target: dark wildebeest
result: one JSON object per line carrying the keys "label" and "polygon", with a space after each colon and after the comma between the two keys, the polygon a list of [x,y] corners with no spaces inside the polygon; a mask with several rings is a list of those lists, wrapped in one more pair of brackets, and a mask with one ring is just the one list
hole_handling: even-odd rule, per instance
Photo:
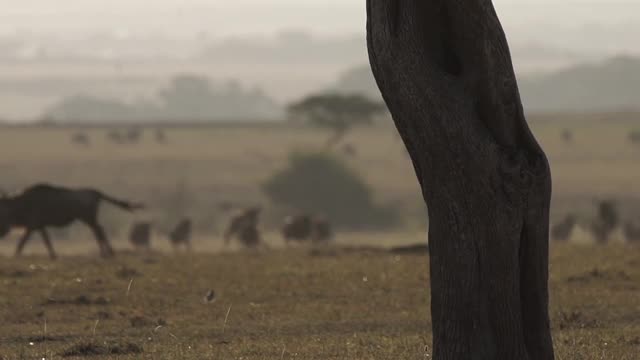
{"label": "dark wildebeest", "polygon": [[560,223],[554,224],[551,228],[551,235],[552,239],[559,241],[567,241],[571,235],[574,228],[577,223],[577,219],[575,215],[569,213]]}
{"label": "dark wildebeest", "polygon": [[34,231],[39,232],[42,237],[51,258],[56,258],[55,253],[46,229],[48,227],[60,227],[67,226],[77,220],[86,224],[92,231],[98,243],[101,256],[113,256],[114,252],[104,231],[97,218],[99,204],[103,200],[123,209],[130,211],[142,208],[142,205],[131,203],[108,196],[94,189],[71,189],[44,184],[39,184],[28,188],[18,195],[0,198],[0,237],[5,236],[12,227],[21,227],[27,230],[19,241],[16,251],[16,256],[21,255],[22,250]]}
{"label": "dark wildebeest", "polygon": [[333,233],[332,228],[329,222],[325,217],[316,216],[312,219],[313,225],[313,230],[311,236],[312,242],[317,243],[325,243],[333,238]]}
{"label": "dark wildebeest", "polygon": [[107,132],[107,139],[111,142],[117,144],[123,144],[125,141],[125,139],[121,132],[116,129],[113,129]]}
{"label": "dark wildebeest", "polygon": [[132,245],[137,249],[150,250],[151,232],[151,224],[147,222],[137,222],[132,225],[129,236],[129,240]]}
{"label": "dark wildebeest", "polygon": [[86,133],[82,132],[78,132],[71,135],[71,142],[76,145],[83,146],[88,146],[90,145],[90,141],[89,137]]}
{"label": "dark wildebeest", "polygon": [[188,218],[183,218],[177,225],[169,234],[169,239],[175,250],[180,245],[184,245],[188,250],[192,250],[191,249],[192,221]]}
{"label": "dark wildebeest", "polygon": [[598,211],[597,218],[591,223],[591,230],[595,238],[598,243],[606,243],[614,230],[619,224],[620,220],[616,202],[612,200],[605,200],[598,202]]}
{"label": "dark wildebeest", "polygon": [[640,243],[640,225],[636,223],[629,221],[624,224],[623,229],[625,237],[628,242],[636,243]]}
{"label": "dark wildebeest", "polygon": [[294,216],[287,216],[284,221],[281,231],[284,239],[287,244],[291,241],[303,242],[309,240],[310,240],[314,243],[322,243],[326,242],[332,238],[332,231],[329,222],[325,219],[319,216],[298,215]]}
{"label": "dark wildebeest", "polygon": [[261,245],[262,240],[258,228],[259,215],[262,209],[258,207],[251,207],[240,212],[231,218],[227,229],[224,234],[225,246],[227,246],[232,238],[236,237],[238,241],[247,247],[254,248]]}
{"label": "dark wildebeest", "polygon": [[138,143],[141,138],[143,133],[142,129],[135,127],[131,127],[126,133],[126,139],[129,144],[134,144]]}
{"label": "dark wildebeest", "polygon": [[310,216],[304,215],[297,215],[293,216],[289,216],[285,217],[283,225],[281,231],[285,243],[289,244],[290,241],[302,242],[310,239],[312,231],[312,220]]}
{"label": "dark wildebeest", "polygon": [[164,144],[167,143],[167,137],[164,130],[161,128],[157,128],[155,131],[155,136],[156,142],[160,144]]}

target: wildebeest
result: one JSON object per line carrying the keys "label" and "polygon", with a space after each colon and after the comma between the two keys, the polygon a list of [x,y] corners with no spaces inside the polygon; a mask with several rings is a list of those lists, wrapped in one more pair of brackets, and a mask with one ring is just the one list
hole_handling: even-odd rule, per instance
{"label": "wildebeest", "polygon": [[232,238],[234,237],[245,246],[253,248],[261,245],[262,240],[258,228],[259,216],[261,212],[261,207],[252,207],[241,211],[230,218],[229,224],[224,234],[225,245],[228,245]]}
{"label": "wildebeest", "polygon": [[106,136],[109,141],[116,144],[122,144],[126,141],[125,140],[124,136],[116,129],[111,129],[113,130],[108,131]]}
{"label": "wildebeest", "polygon": [[563,129],[561,134],[562,138],[565,143],[569,143],[572,142],[573,136],[571,130],[567,129]]}
{"label": "wildebeest", "polygon": [[72,189],[45,184],[38,184],[25,189],[21,194],[14,196],[5,196],[0,199],[0,237],[4,237],[12,227],[23,227],[26,231],[19,241],[16,251],[16,256],[21,255],[23,249],[33,232],[39,232],[42,237],[50,257],[55,259],[56,255],[47,232],[46,227],[60,227],[67,226],[77,220],[86,224],[92,231],[98,243],[101,256],[105,257],[115,255],[103,228],[97,221],[99,203],[103,200],[123,209],[130,211],[142,208],[141,204],[132,203],[114,198],[94,189]]}
{"label": "wildebeest", "polygon": [[640,243],[640,225],[636,223],[629,221],[624,224],[623,229],[624,234],[628,242],[636,243]]}
{"label": "wildebeest", "polygon": [[90,141],[89,137],[86,133],[82,132],[78,132],[71,135],[71,142],[76,145],[83,146],[88,146],[90,145]]}
{"label": "wildebeest", "polygon": [[333,232],[331,226],[329,222],[326,218],[320,216],[316,216],[312,219],[313,221],[313,230],[311,236],[311,238],[314,243],[321,243],[329,241],[333,238]]}
{"label": "wildebeest", "polygon": [[561,222],[557,223],[551,227],[551,235],[552,239],[559,241],[565,241],[569,239],[574,228],[577,222],[576,216],[572,214],[568,214]]}
{"label": "wildebeest", "polygon": [[612,232],[619,224],[620,219],[616,204],[616,202],[612,200],[603,200],[598,203],[598,211],[597,218],[591,223],[591,230],[596,240],[600,243],[606,243],[609,239]]}
{"label": "wildebeest", "polygon": [[132,127],[131,129],[130,127],[126,133],[126,138],[128,143],[130,144],[134,144],[138,143],[141,138],[143,133],[142,129],[136,127]]}
{"label": "wildebeest", "polygon": [[155,138],[157,143],[161,144],[165,144],[167,141],[167,137],[164,130],[161,128],[157,128],[155,131]]}
{"label": "wildebeest", "polygon": [[322,217],[305,215],[296,215],[294,216],[287,216],[284,221],[281,232],[286,244],[291,241],[302,242],[309,240],[315,243],[325,242],[333,237],[331,227],[328,221]]}
{"label": "wildebeest", "polygon": [[188,218],[183,218],[169,234],[169,239],[174,248],[176,250],[178,246],[183,245],[189,250],[191,250],[192,221]]}
{"label": "wildebeest", "polygon": [[151,234],[151,224],[148,222],[137,222],[132,225],[129,236],[129,240],[132,245],[137,249],[150,250]]}
{"label": "wildebeest", "polygon": [[289,216],[285,217],[281,230],[282,235],[284,240],[287,244],[291,241],[301,242],[310,239],[311,234],[312,230],[312,220],[310,216],[304,215],[297,215],[295,216]]}

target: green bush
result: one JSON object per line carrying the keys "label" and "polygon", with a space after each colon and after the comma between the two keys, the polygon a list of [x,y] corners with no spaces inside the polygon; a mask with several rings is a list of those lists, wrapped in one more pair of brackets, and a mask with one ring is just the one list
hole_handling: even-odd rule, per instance
{"label": "green bush", "polygon": [[397,212],[389,207],[382,207],[373,203],[373,191],[360,177],[337,157],[326,153],[307,153],[295,152],[290,155],[288,167],[276,173],[263,183],[262,188],[269,199],[274,203],[301,212],[325,215],[335,226],[350,228],[383,228],[397,225],[398,219]]}

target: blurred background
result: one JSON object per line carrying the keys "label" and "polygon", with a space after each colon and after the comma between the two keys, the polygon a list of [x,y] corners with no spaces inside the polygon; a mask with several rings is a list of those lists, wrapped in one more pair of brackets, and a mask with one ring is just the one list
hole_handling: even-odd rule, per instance
{"label": "blurred background", "polygon": [[[42,181],[77,187],[93,187],[148,203],[148,210],[132,217],[104,207],[101,215],[112,237],[123,238],[131,221],[152,220],[160,228],[168,229],[184,216],[191,217],[203,245],[210,236],[220,236],[233,209],[258,205],[264,207],[262,226],[267,232],[276,230],[286,214],[305,212],[324,215],[341,233],[369,232],[368,241],[423,241],[427,224],[426,211],[408,157],[381,100],[367,64],[364,0],[209,0],[110,0],[62,0],[54,2],[1,0],[4,10],[0,16],[0,149],[1,188],[11,193]],[[616,223],[637,224],[640,205],[640,48],[640,2],[619,0],[494,0],[509,39],[528,120],[550,158],[554,179],[552,223],[563,224],[575,217],[584,231],[570,237],[577,241],[591,241],[590,224],[602,217],[602,202],[615,202]],[[612,230],[611,239],[625,241],[622,225],[618,235]],[[56,236],[74,238],[63,230]],[[378,236],[392,232],[412,235]],[[87,230],[72,228],[71,234]]]}

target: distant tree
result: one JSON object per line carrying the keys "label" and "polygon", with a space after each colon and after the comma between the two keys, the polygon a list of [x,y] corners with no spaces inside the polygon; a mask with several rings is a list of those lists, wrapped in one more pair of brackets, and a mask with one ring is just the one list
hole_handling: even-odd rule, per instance
{"label": "distant tree", "polygon": [[640,130],[634,130],[630,132],[628,137],[630,142],[633,144],[640,144]]}
{"label": "distant tree", "polygon": [[174,77],[168,86],[158,92],[158,96],[163,104],[165,116],[174,117],[180,116],[184,117],[185,115],[196,119],[211,117],[214,110],[212,102],[213,92],[208,79],[202,76],[186,74]]}
{"label": "distant tree", "polygon": [[78,121],[82,122],[93,121],[185,121],[238,120],[270,120],[283,119],[283,108],[259,88],[245,88],[238,82],[233,80],[221,83],[211,82],[207,77],[195,74],[181,74],[172,78],[168,85],[159,90],[154,97],[149,99],[141,98],[130,101],[115,99],[106,99],[89,95],[81,95],[64,98],[44,111],[41,118],[52,123],[59,121]]}
{"label": "distant tree", "polygon": [[562,138],[565,143],[571,143],[573,139],[573,133],[568,129],[563,129],[561,134]]}
{"label": "distant tree", "polygon": [[200,120],[224,119],[225,120],[265,118],[273,119],[281,116],[282,114],[279,106],[259,89],[246,89],[238,82],[233,80],[222,83],[212,83],[207,77],[193,74],[182,74],[173,78],[168,86],[158,92],[161,115],[171,120],[179,119]]}
{"label": "distant tree", "polygon": [[124,119],[132,117],[133,111],[129,104],[122,103],[116,100],[106,99],[101,99],[86,95],[77,95],[62,100],[45,111],[43,118],[64,120],[65,121],[107,121]]}
{"label": "distant tree", "polygon": [[347,133],[356,126],[363,125],[368,125],[372,123],[374,116],[385,112],[387,107],[382,103],[373,101],[361,95],[319,94],[321,95],[312,95],[292,104],[288,108],[288,112],[291,119],[306,121],[316,126],[330,129],[334,132],[327,143],[327,147],[331,147],[341,141]]}

